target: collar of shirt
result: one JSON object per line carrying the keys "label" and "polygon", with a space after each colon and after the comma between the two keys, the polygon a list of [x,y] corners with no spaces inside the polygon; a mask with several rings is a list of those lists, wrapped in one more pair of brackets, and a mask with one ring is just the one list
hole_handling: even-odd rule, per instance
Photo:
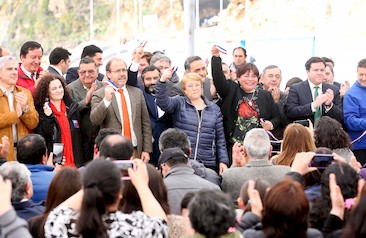
{"label": "collar of shirt", "polygon": [[61,75],[63,76],[63,75],[62,71],[58,68],[52,65],[48,65],[51,67],[55,70]]}
{"label": "collar of shirt", "polygon": [[87,91],[91,90],[89,89],[91,88],[87,88],[84,84],[82,84],[83,88]]}
{"label": "collar of shirt", "polygon": [[121,90],[122,88],[123,92],[127,91],[126,85],[124,85],[124,86],[120,88]]}
{"label": "collar of shirt", "polygon": [[14,87],[13,85],[9,91],[7,90],[5,90],[5,87],[4,89],[1,85],[0,88],[7,97],[9,94],[9,93],[13,93],[14,91]]}
{"label": "collar of shirt", "polygon": [[313,84],[309,79],[308,81],[311,91],[314,91],[315,90],[315,86],[318,86],[319,87],[318,91],[319,89],[318,93],[319,91],[319,95],[322,91],[322,83],[318,85]]}
{"label": "collar of shirt", "polygon": [[[25,69],[23,65],[21,65],[21,67],[22,71],[26,74],[25,75],[33,80],[35,79],[31,77],[32,73]],[[37,72],[35,72],[34,75],[37,76]]]}

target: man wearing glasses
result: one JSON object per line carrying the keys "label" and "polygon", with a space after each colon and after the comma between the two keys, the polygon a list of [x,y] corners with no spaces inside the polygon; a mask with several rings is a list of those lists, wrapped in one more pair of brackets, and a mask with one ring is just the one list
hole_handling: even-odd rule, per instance
{"label": "man wearing glasses", "polygon": [[78,72],[79,78],[71,83],[67,86],[70,92],[71,97],[78,103],[78,107],[81,119],[80,128],[82,133],[84,153],[87,159],[87,161],[92,160],[93,154],[93,150],[94,140],[98,132],[98,126],[92,124],[90,120],[91,105],[91,101],[92,95],[96,90],[103,87],[103,83],[97,80],[98,74],[98,68],[96,64],[92,58],[85,57],[81,59],[79,66]]}
{"label": "man wearing glasses", "polygon": [[[92,98],[92,108],[90,116],[90,120],[95,124],[99,125],[103,128],[115,128],[124,136],[132,141],[134,148],[133,154],[134,158],[140,158],[147,163],[150,159],[150,154],[152,151],[152,136],[150,120],[144,96],[141,90],[135,86],[126,85],[130,77],[136,77],[133,81],[137,82],[137,72],[138,66],[136,67],[136,71],[127,69],[125,62],[120,58],[113,58],[106,64],[106,73],[109,80],[107,81],[108,85],[106,87],[95,92]],[[129,71],[135,71],[134,75]],[[139,49],[139,53],[142,53],[141,49]]]}

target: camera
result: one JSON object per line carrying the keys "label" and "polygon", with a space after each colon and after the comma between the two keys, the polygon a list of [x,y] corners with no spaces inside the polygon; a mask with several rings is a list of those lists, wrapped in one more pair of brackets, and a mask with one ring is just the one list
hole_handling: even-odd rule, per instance
{"label": "camera", "polygon": [[293,121],[293,123],[300,124],[306,127],[309,127],[309,121],[305,119],[306,120],[299,120]]}
{"label": "camera", "polygon": [[324,169],[331,164],[334,160],[334,158],[332,154],[315,154],[310,164],[311,167],[315,167],[319,169]]}
{"label": "camera", "polygon": [[130,180],[130,178],[128,174],[128,169],[130,168],[134,170],[136,170],[136,165],[135,161],[131,160],[114,160],[113,163],[120,169],[121,175],[121,179],[124,180]]}

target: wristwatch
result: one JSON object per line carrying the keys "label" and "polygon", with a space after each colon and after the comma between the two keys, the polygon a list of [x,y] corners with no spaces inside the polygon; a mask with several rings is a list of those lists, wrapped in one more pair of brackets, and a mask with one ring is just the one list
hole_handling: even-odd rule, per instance
{"label": "wristwatch", "polygon": [[28,111],[29,113],[29,108],[27,104],[23,110],[23,114],[27,113]]}

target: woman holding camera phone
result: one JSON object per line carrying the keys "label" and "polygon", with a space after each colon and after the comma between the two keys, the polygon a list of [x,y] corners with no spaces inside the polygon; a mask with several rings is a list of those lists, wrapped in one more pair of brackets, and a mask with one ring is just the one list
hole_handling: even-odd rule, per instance
{"label": "woman holding camera phone", "polygon": [[167,237],[168,229],[166,222],[166,215],[163,209],[152,193],[148,185],[149,179],[146,164],[140,160],[136,159],[136,170],[128,169],[128,173],[141,201],[143,212],[138,211],[126,214],[118,210],[119,204],[122,198],[123,183],[121,179],[120,169],[109,160],[101,159],[95,159],[87,165],[83,173],[82,180],[83,189],[61,204],[50,213],[45,224],[45,237]]}
{"label": "woman holding camera phone", "polygon": [[85,163],[82,147],[79,120],[78,104],[72,100],[67,90],[65,82],[60,77],[53,75],[47,75],[40,80],[35,93],[34,98],[35,107],[39,114],[39,124],[35,130],[35,132],[41,135],[45,138],[48,153],[53,152],[55,143],[63,143],[63,155],[65,158],[65,166],[80,167]]}

